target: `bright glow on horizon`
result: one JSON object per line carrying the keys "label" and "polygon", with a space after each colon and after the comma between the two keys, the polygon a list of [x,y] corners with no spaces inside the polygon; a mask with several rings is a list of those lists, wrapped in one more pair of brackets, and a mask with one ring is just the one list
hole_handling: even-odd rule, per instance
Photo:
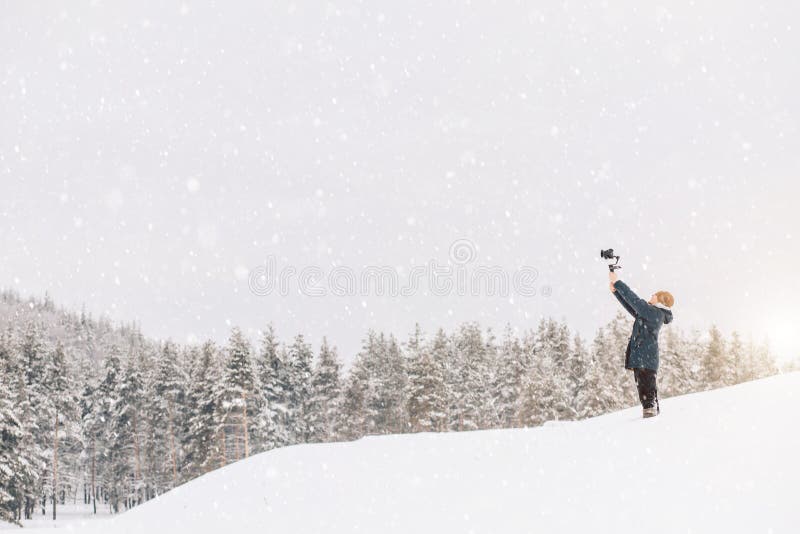
{"label": "bright glow on horizon", "polygon": [[799,319],[791,320],[785,316],[771,320],[766,328],[771,350],[779,362],[784,362],[793,360],[800,356],[800,337],[798,334],[797,325]]}

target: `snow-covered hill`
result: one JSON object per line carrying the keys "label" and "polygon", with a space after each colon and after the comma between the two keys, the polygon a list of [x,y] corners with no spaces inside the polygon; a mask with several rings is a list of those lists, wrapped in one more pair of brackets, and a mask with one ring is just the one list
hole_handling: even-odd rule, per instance
{"label": "snow-covered hill", "polygon": [[800,428],[797,412],[800,395],[800,373],[792,373],[728,388],[663,400],[661,417],[641,420],[639,407],[580,422],[552,422],[540,428],[443,434],[424,434],[371,437],[350,443],[296,446],[268,452],[211,473],[110,521],[96,522],[87,532],[171,534],[232,533],[446,533],[586,532],[599,533],[795,533],[800,531]]}

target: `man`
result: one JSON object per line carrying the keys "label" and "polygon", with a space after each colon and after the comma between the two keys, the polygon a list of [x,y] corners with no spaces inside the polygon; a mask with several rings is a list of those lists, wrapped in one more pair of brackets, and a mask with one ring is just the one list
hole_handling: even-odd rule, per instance
{"label": "man", "polygon": [[610,289],[620,303],[635,319],[631,336],[626,350],[625,369],[632,369],[643,411],[643,418],[653,417],[660,413],[658,402],[656,380],[659,363],[658,335],[662,324],[669,324],[673,319],[671,308],[674,303],[674,297],[667,291],[658,291],[651,296],[650,300],[646,301],[639,297],[623,282],[619,280],[615,272],[609,272]]}

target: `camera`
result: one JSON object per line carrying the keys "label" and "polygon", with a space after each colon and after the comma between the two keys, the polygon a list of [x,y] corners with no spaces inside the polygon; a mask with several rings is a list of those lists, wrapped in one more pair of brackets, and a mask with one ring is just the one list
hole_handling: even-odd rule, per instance
{"label": "camera", "polygon": [[611,249],[601,250],[601,259],[611,260],[612,259],[616,259],[615,263],[608,265],[610,273],[618,269],[622,269],[622,266],[618,265],[620,258],[620,256],[614,254],[614,250],[610,248]]}

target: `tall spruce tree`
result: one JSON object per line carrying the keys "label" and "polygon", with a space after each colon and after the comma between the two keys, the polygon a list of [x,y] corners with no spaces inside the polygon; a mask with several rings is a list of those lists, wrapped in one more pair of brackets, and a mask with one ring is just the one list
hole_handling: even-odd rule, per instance
{"label": "tall spruce tree", "polygon": [[737,384],[745,381],[746,369],[746,357],[744,344],[738,332],[734,331],[731,335],[731,339],[728,345],[728,354],[730,363],[733,368],[728,371],[729,375],[728,380],[733,384]]}
{"label": "tall spruce tree", "polygon": [[[57,505],[61,491],[59,485],[59,448],[61,435],[64,431],[72,428],[71,422],[76,418],[77,399],[74,392],[74,387],[62,344],[58,343],[51,353],[44,366],[43,400],[40,407],[45,420],[49,420],[47,427],[51,434],[52,460],[50,466],[51,484],[52,517],[54,521],[57,517]],[[64,438],[72,438],[75,436],[69,435]]]}
{"label": "tall spruce tree", "polygon": [[132,348],[119,380],[111,409],[112,413],[114,431],[107,445],[108,465],[111,480],[117,490],[112,508],[118,512],[122,504],[126,509],[144,500],[144,487],[142,463],[141,444],[144,382],[140,367],[139,355]]}
{"label": "tall spruce tree", "polygon": [[454,348],[456,352],[455,363],[461,378],[453,386],[455,405],[451,411],[451,428],[458,430],[474,430],[488,428],[496,416],[491,395],[493,379],[493,355],[488,344],[484,342],[483,336],[479,326],[475,323],[466,323],[461,326],[455,338],[455,344]]}
{"label": "tall spruce tree", "polygon": [[0,521],[10,522],[19,525],[18,517],[20,482],[19,475],[23,469],[22,460],[22,442],[23,430],[22,425],[15,413],[15,395],[13,390],[15,366],[12,360],[13,356],[7,335],[0,336]]}
{"label": "tall spruce tree", "polygon": [[[395,339],[370,330],[356,359],[351,370],[352,380],[348,385],[350,398],[345,401],[351,403],[358,399],[362,403],[358,409],[361,413],[363,425],[362,432],[370,434],[400,432],[405,426],[405,386],[407,378],[405,360]],[[350,404],[348,409],[356,409],[355,405]]]}
{"label": "tall spruce tree", "polygon": [[176,486],[179,480],[180,454],[180,444],[183,440],[179,437],[180,427],[179,421],[183,412],[184,386],[183,372],[178,365],[178,347],[171,341],[167,341],[163,345],[147,381],[148,399],[148,431],[150,435],[151,445],[147,452],[149,462],[156,462],[155,470],[150,476],[148,492],[160,493]]}
{"label": "tall spruce tree", "polygon": [[662,330],[661,337],[659,344],[660,362],[658,384],[659,395],[661,398],[680,395],[696,390],[696,377],[699,364],[691,361],[692,355],[689,350],[686,341],[676,329],[671,327]]}
{"label": "tall spruce tree", "polygon": [[118,347],[112,346],[108,351],[104,364],[105,374],[97,389],[94,401],[94,413],[91,417],[91,422],[98,427],[99,435],[94,445],[100,452],[96,456],[95,462],[97,479],[100,480],[103,492],[108,499],[111,510],[115,512],[119,510],[122,488],[116,483],[118,482],[114,468],[115,456],[112,451],[115,440],[115,433],[116,429],[114,409],[122,378],[122,365]]}
{"label": "tall spruce tree", "polygon": [[592,343],[591,358],[588,367],[584,387],[578,398],[582,413],[587,417],[598,415],[619,408],[621,404],[620,396],[622,392],[616,383],[617,368],[622,365],[616,351],[613,347],[606,330],[607,327],[600,327],[597,332]]}
{"label": "tall spruce tree", "polygon": [[709,331],[709,336],[702,362],[702,376],[707,389],[711,389],[723,386],[726,368],[725,345],[724,339],[718,328],[713,324]]}
{"label": "tall spruce tree", "polygon": [[286,445],[289,441],[288,430],[289,413],[288,408],[288,367],[287,362],[288,356],[281,347],[276,337],[273,325],[269,324],[263,334],[260,351],[256,363],[256,371],[258,378],[258,391],[256,397],[256,418],[254,428],[257,443],[256,450],[259,452]]}
{"label": "tall spruce tree", "polygon": [[[28,489],[26,500],[30,500],[33,493],[39,496],[47,496],[51,494],[51,481],[52,457],[48,452],[52,447],[53,427],[52,410],[49,403],[47,366],[50,349],[44,335],[44,325],[37,321],[29,321],[18,334],[18,349],[24,384],[24,392],[19,392],[24,407],[20,412],[25,436],[31,440],[26,444],[31,454],[36,457],[35,465],[39,465],[40,471],[35,478],[36,487]],[[43,498],[39,501],[42,515],[46,513],[47,498]]]}
{"label": "tall spruce tree", "polygon": [[566,403],[572,418],[579,419],[586,417],[586,411],[581,402],[581,395],[587,386],[589,365],[591,365],[590,354],[581,336],[577,332],[573,338],[572,343],[569,349],[569,355],[566,362],[566,393],[568,397]]}
{"label": "tall spruce tree", "polygon": [[80,398],[81,422],[81,431],[83,447],[86,458],[85,467],[88,472],[88,496],[85,496],[86,503],[92,505],[93,514],[97,514],[97,497],[98,493],[97,474],[97,465],[98,443],[102,446],[104,423],[101,418],[100,406],[102,401],[99,397],[99,386],[91,382],[86,382]]}
{"label": "tall spruce tree", "polygon": [[520,400],[520,421],[527,426],[536,426],[556,417],[561,405],[561,392],[557,386],[557,377],[559,362],[557,352],[557,326],[554,320],[541,318],[533,338],[533,362],[527,377]]}
{"label": "tall spruce tree", "polygon": [[255,375],[252,362],[252,350],[250,344],[238,328],[234,328],[229,339],[227,350],[227,358],[224,376],[224,389],[221,397],[223,406],[227,416],[226,426],[230,437],[228,441],[229,445],[233,445],[233,450],[237,458],[248,457],[250,453],[250,418],[253,412],[252,406],[254,402],[252,397],[255,386]]}
{"label": "tall spruce tree", "polygon": [[493,394],[497,415],[497,425],[506,428],[515,426],[518,422],[517,414],[519,401],[526,378],[530,370],[530,360],[520,341],[514,333],[510,325],[506,325],[503,342],[499,352],[497,370],[493,387]]}
{"label": "tall spruce tree", "polygon": [[344,440],[355,440],[367,434],[367,422],[365,406],[366,391],[367,387],[365,381],[366,379],[362,373],[357,373],[351,371],[345,380],[345,384],[342,392],[341,407],[339,414],[340,418],[337,424],[338,436]]}
{"label": "tall spruce tree", "polygon": [[338,419],[339,401],[341,394],[341,367],[335,347],[330,347],[326,338],[323,338],[317,363],[313,373],[311,384],[310,414],[309,419],[311,441],[320,442],[332,441],[336,436],[336,423]]}
{"label": "tall spruce tree", "polygon": [[765,339],[762,343],[758,344],[752,342],[748,344],[748,349],[751,354],[749,358],[751,362],[754,379],[767,377],[778,373],[778,367],[774,355],[771,350],[769,340]]}
{"label": "tall spruce tree", "polygon": [[447,417],[447,401],[445,385],[444,369],[442,363],[436,360],[436,354],[441,347],[429,347],[425,345],[419,325],[417,323],[414,333],[406,344],[409,355],[409,366],[407,388],[407,414],[410,431],[442,431],[446,429]]}
{"label": "tall spruce tree", "polygon": [[404,431],[407,425],[406,410],[407,362],[395,337],[391,334],[386,340],[381,334],[381,360],[376,367],[379,371],[379,377],[376,383],[375,398],[376,413],[379,414],[376,423],[385,428],[384,432],[393,433],[399,433]]}
{"label": "tall spruce tree", "polygon": [[188,416],[185,420],[184,440],[185,460],[185,476],[187,480],[201,475],[218,466],[215,461],[221,454],[217,438],[220,431],[217,415],[220,402],[218,385],[221,375],[218,352],[213,342],[207,341],[200,349],[197,359],[192,371],[186,398],[187,412]]}
{"label": "tall spruce tree", "polygon": [[19,459],[20,471],[15,472],[13,489],[17,500],[18,519],[31,519],[37,502],[43,493],[41,485],[46,464],[46,457],[37,439],[37,418],[26,387],[24,376],[20,373],[16,385],[15,404],[17,416],[21,425],[21,436],[19,442],[21,454]]}
{"label": "tall spruce tree", "polygon": [[289,442],[293,444],[308,442],[311,434],[310,417],[312,366],[313,355],[310,345],[306,343],[302,334],[298,334],[288,350],[286,362],[287,414],[287,431]]}
{"label": "tall spruce tree", "polygon": [[614,387],[618,388],[618,400],[615,409],[638,404],[638,394],[635,382],[632,378],[632,372],[624,368],[626,350],[630,339],[632,328],[632,319],[621,310],[620,309],[606,328],[606,332],[609,337],[610,356],[614,364],[611,368],[609,379]]}

